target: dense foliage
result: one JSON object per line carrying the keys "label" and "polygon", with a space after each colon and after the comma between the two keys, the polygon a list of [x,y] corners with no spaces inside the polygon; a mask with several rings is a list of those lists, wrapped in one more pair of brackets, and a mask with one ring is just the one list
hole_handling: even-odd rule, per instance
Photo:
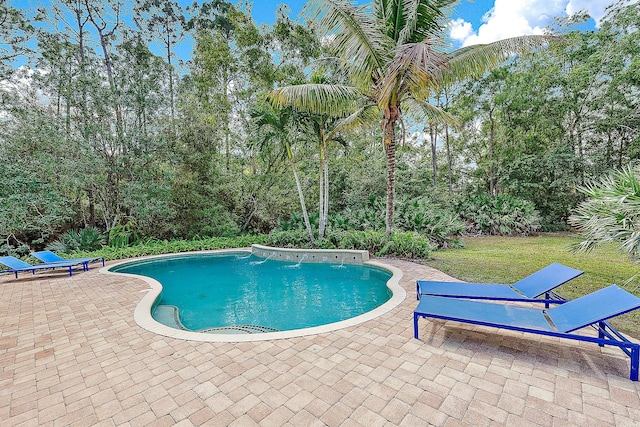
{"label": "dense foliage", "polygon": [[[153,242],[204,242],[208,239],[246,237],[246,243],[268,239],[283,245],[367,248],[378,254],[425,256],[434,248],[454,245],[460,232],[517,233],[566,228],[570,212],[587,196],[576,189],[613,169],[619,169],[640,156],[640,33],[640,4],[620,2],[611,9],[597,32],[583,32],[559,26],[561,37],[545,49],[520,56],[480,79],[444,87],[431,99],[446,115],[457,118],[458,127],[405,113],[406,140],[398,142],[395,154],[395,194],[393,232],[385,238],[385,202],[388,198],[388,155],[381,147],[380,117],[331,115],[275,108],[265,102],[272,89],[304,83],[350,83],[343,66],[330,60],[313,23],[291,20],[283,8],[274,25],[257,27],[247,9],[224,1],[206,2],[184,10],[173,1],[135,2],[132,7],[106,0],[102,2],[57,2],[47,10],[20,11],[2,2],[2,13],[12,18],[0,22],[3,47],[0,70],[7,79],[0,86],[3,115],[0,148],[0,253],[23,254],[48,247],[66,251],[83,250],[102,245],[107,256],[134,256],[155,251]],[[180,61],[175,53],[186,36],[195,40],[189,61]],[[177,251],[190,244],[174,243]]]}
{"label": "dense foliage", "polygon": [[481,196],[464,199],[458,203],[457,209],[467,226],[467,232],[475,234],[502,235],[528,235],[540,229],[540,218],[531,202],[524,201],[508,195],[495,197]]}
{"label": "dense foliage", "polygon": [[574,247],[578,250],[588,251],[603,244],[614,243],[622,252],[627,254],[637,262],[640,258],[640,166],[628,167],[605,176],[600,179],[587,184],[580,189],[588,198],[577,207],[574,213],[569,219],[570,223],[582,233],[584,239]]}

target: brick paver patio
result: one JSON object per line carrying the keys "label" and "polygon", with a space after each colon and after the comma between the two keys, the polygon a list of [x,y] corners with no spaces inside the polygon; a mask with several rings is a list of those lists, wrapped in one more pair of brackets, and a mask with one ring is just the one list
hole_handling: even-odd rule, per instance
{"label": "brick paver patio", "polygon": [[446,279],[443,274],[431,268],[399,260],[383,260],[405,272],[400,284],[407,290],[407,298],[389,313],[361,325],[321,335],[251,343],[198,343],[162,337],[137,326],[132,314],[148,285],[140,280],[99,273],[97,266],[68,278],[63,272],[0,277],[0,426],[30,425],[233,426],[455,426],[528,425],[561,426],[640,425],[640,385],[628,379],[629,359],[616,349],[601,349],[596,345],[437,321],[420,320],[420,340],[413,339],[412,314],[415,305],[415,279]]}

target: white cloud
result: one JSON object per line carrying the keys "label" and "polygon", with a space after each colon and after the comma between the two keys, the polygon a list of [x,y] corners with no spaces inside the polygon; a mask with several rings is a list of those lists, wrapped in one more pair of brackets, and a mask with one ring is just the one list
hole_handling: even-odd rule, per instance
{"label": "white cloud", "polygon": [[473,33],[472,23],[467,22],[460,18],[459,18],[454,21],[451,21],[449,25],[450,29],[450,37],[454,40],[459,41],[463,41],[470,37]]}
{"label": "white cloud", "polygon": [[481,43],[488,43],[502,39],[521,35],[542,34],[544,29],[554,17],[572,15],[577,12],[585,10],[592,16],[597,23],[601,20],[608,5],[612,4],[616,0],[496,0],[493,8],[482,17],[482,23],[476,32],[473,28],[471,23],[458,19],[450,23],[450,37],[464,46]]}
{"label": "white cloud", "polygon": [[598,27],[600,23],[605,14],[605,9],[614,2],[610,0],[570,0],[566,7],[566,13],[570,16],[578,12],[583,11],[587,11],[591,17],[595,20]]}

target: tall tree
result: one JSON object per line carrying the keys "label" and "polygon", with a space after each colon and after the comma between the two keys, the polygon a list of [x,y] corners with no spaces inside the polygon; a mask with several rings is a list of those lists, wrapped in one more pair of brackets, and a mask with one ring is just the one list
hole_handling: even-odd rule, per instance
{"label": "tall tree", "polygon": [[314,244],[315,239],[311,226],[302,187],[298,173],[291,145],[289,139],[297,139],[293,136],[297,131],[293,122],[297,119],[291,108],[272,109],[268,105],[264,105],[262,109],[254,111],[253,114],[257,128],[263,132],[263,137],[260,144],[271,144],[275,143],[279,145],[290,166],[295,180],[305,227],[311,243]]}
{"label": "tall tree", "polygon": [[4,78],[12,69],[11,63],[30,52],[27,41],[28,42],[35,32],[33,25],[26,18],[23,12],[19,9],[9,6],[6,0],[0,1],[0,77]]}
{"label": "tall tree", "polygon": [[346,0],[310,0],[305,9],[312,21],[318,22],[333,51],[350,74],[352,85],[311,85],[293,86],[277,89],[275,96],[284,103],[289,102],[303,109],[327,112],[335,111],[340,100],[349,99],[362,104],[371,103],[379,108],[387,168],[386,234],[392,233],[394,209],[396,147],[398,137],[404,138],[403,109],[412,108],[432,117],[447,121],[454,121],[449,115],[429,103],[430,96],[447,82],[478,75],[496,66],[516,52],[545,44],[548,38],[541,36],[516,37],[484,45],[476,45],[449,52],[444,49],[447,37],[449,9],[457,0],[418,0],[409,2],[401,0],[374,0],[369,7],[360,7]]}
{"label": "tall tree", "polygon": [[170,0],[140,0],[134,8],[139,26],[146,24],[146,29],[152,38],[158,37],[161,41],[165,54],[167,68],[169,87],[170,109],[170,115],[173,127],[175,118],[175,109],[174,66],[173,62],[175,55],[175,48],[178,43],[184,39],[186,22],[182,8],[178,3]]}

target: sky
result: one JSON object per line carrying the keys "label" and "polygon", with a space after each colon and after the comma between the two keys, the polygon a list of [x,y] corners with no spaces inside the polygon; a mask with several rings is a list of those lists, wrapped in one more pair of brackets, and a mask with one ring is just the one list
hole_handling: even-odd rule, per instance
{"label": "sky", "polygon": [[[613,0],[461,0],[451,15],[450,34],[455,47],[481,43],[486,43],[514,36],[533,34],[541,34],[546,26],[550,24],[554,17],[566,17],[580,11],[587,11],[593,19],[587,24],[585,28],[596,28],[605,14],[605,8],[616,1]],[[254,0],[252,14],[256,22],[271,23],[275,21],[275,12],[280,4],[285,3],[291,10],[291,17],[296,17],[304,4],[306,0]]]}
{"label": "sky", "polygon": [[[605,14],[605,8],[616,0],[460,0],[451,15],[450,33],[453,49],[472,44],[487,43],[509,37],[532,34],[541,34],[546,26],[552,22],[553,17],[565,17],[582,10],[587,11],[593,18],[590,22],[580,28],[595,29]],[[281,4],[286,4],[290,11],[290,18],[296,19],[307,0],[249,0],[252,4],[252,14],[256,23],[272,24],[275,20],[276,11]],[[54,0],[10,0],[10,4],[16,7],[33,10],[37,7],[45,7]],[[178,53],[179,58],[185,62],[191,57],[192,40],[187,40]],[[192,4],[194,0],[176,0],[184,7]],[[125,9],[131,8],[134,0],[124,0]],[[360,4],[367,4],[370,0],[355,0]],[[159,49],[158,45],[150,47],[154,52]],[[231,1],[237,4],[237,0]]]}

